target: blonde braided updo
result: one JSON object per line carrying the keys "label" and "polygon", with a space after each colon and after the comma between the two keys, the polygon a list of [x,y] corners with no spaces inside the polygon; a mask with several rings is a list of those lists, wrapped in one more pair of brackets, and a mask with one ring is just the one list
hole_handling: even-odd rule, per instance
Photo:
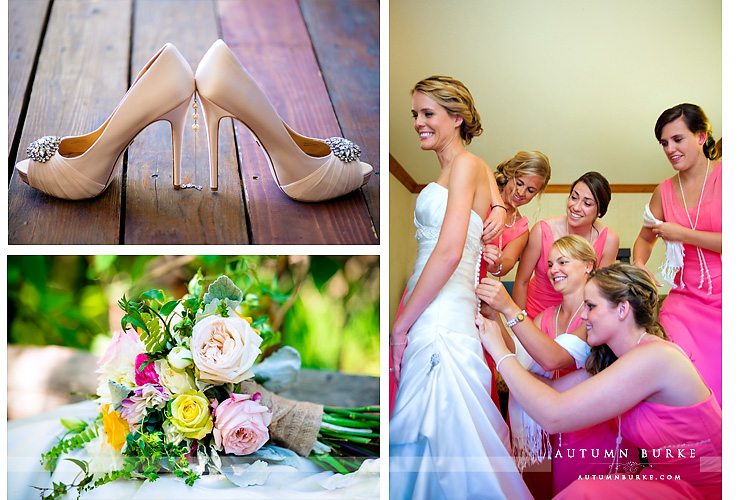
{"label": "blonde braided updo", "polygon": [[450,77],[444,76],[432,76],[418,82],[412,90],[411,94],[418,91],[425,94],[438,104],[445,108],[450,115],[462,116],[463,122],[460,128],[460,136],[467,146],[474,137],[481,135],[483,131],[479,114],[475,107],[472,95],[463,83]]}
{"label": "blonde braided updo", "polygon": [[504,161],[497,166],[494,175],[497,183],[500,189],[504,188],[511,179],[515,179],[527,175],[532,176],[536,176],[542,179],[542,184],[539,190],[540,195],[546,187],[551,176],[551,169],[548,157],[542,153],[537,151],[519,151],[514,157]]}

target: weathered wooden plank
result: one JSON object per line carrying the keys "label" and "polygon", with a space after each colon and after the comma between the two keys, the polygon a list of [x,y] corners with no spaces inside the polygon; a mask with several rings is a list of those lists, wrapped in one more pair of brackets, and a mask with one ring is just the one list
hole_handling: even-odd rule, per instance
{"label": "weathered wooden plank", "polygon": [[[342,135],[322,78],[298,4],[295,0],[217,0],[222,31],[225,40],[265,92],[279,113],[289,126],[304,135],[323,138]],[[241,124],[236,124],[239,131],[240,164],[246,191],[253,243],[262,244],[376,244],[377,238],[361,191],[327,202],[310,204],[293,201],[284,195],[276,185],[261,149],[257,147],[249,131]]]}
{"label": "weathered wooden plank", "polygon": [[[248,244],[249,240],[234,141],[222,141],[220,155],[220,177],[223,183],[221,192],[210,192],[208,150],[204,124],[200,117],[198,134],[192,132],[190,120],[183,135],[182,182],[203,185],[203,190],[189,189],[175,190],[172,186],[172,163],[171,128],[169,122],[158,122],[142,132],[130,148],[126,170],[124,244]],[[173,43],[188,61],[194,71],[203,54],[219,36],[214,3],[203,0],[165,0],[159,1],[135,0],[132,70],[133,79],[143,65],[167,42]],[[231,121],[225,120],[222,125],[222,137],[232,137]]]}
{"label": "weathered wooden plank", "polygon": [[[104,122],[127,90],[127,75],[131,4],[130,0],[112,0],[105,2],[90,0],[70,0],[53,4],[49,25],[44,40],[20,144],[17,160],[25,158],[25,145],[44,135],[76,135],[90,132]],[[115,166],[114,180],[103,194],[91,200],[72,202],[49,197],[25,185],[14,172],[9,189],[9,242],[13,244],[116,244],[119,240],[121,173],[121,158]]]}
{"label": "weathered wooden plank", "polygon": [[8,139],[9,157],[13,153],[11,149],[15,138],[24,101],[28,89],[38,47],[41,43],[43,25],[49,8],[50,0],[11,0],[8,4]]}
{"label": "weathered wooden plank", "polygon": [[373,177],[363,189],[376,231],[380,232],[380,170],[379,165],[380,133],[380,28],[379,3],[375,0],[301,0],[300,5],[338,121],[344,136],[359,144],[363,151],[363,159],[374,167]]}

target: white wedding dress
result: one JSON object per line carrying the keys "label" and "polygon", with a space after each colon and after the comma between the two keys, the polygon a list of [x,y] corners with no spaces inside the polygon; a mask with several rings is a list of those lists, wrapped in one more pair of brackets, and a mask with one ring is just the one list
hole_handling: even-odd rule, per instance
{"label": "white wedding dress", "polygon": [[[402,362],[401,379],[390,423],[390,499],[524,499],[532,498],[509,453],[509,431],[490,395],[491,373],[485,360],[475,321],[478,304],[475,292],[481,254],[482,217],[472,211],[462,259],[446,284],[409,330],[408,343]],[[406,304],[437,242],[447,206],[448,189],[432,182],[418,196],[414,217],[419,245],[414,272],[407,285]]]}

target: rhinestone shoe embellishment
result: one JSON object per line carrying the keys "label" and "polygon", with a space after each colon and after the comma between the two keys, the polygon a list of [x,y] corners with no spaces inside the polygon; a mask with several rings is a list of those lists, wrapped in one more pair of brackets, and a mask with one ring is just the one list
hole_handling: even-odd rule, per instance
{"label": "rhinestone shoe embellishment", "polygon": [[26,150],[28,156],[35,161],[43,163],[49,160],[57,151],[62,138],[54,136],[45,136],[31,143]]}
{"label": "rhinestone shoe embellishment", "polygon": [[339,137],[332,137],[323,141],[330,147],[333,154],[345,163],[353,161],[357,159],[361,156],[361,150],[357,144],[347,139]]}

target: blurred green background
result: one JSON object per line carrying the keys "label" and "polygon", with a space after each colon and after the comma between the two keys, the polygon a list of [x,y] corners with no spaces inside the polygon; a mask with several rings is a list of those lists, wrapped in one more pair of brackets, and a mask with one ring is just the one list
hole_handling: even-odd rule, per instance
{"label": "blurred green background", "polygon": [[266,315],[280,345],[291,345],[301,352],[303,368],[337,371],[353,374],[379,376],[379,305],[380,273],[378,256],[8,256],[8,343],[20,345],[61,345],[100,354],[108,343],[112,331],[119,328],[123,313],[116,303],[124,295],[133,300],[146,290],[161,289],[174,298],[183,297],[188,282],[200,268],[209,283],[222,274],[229,276],[243,292],[258,297],[243,311],[256,319]]}

